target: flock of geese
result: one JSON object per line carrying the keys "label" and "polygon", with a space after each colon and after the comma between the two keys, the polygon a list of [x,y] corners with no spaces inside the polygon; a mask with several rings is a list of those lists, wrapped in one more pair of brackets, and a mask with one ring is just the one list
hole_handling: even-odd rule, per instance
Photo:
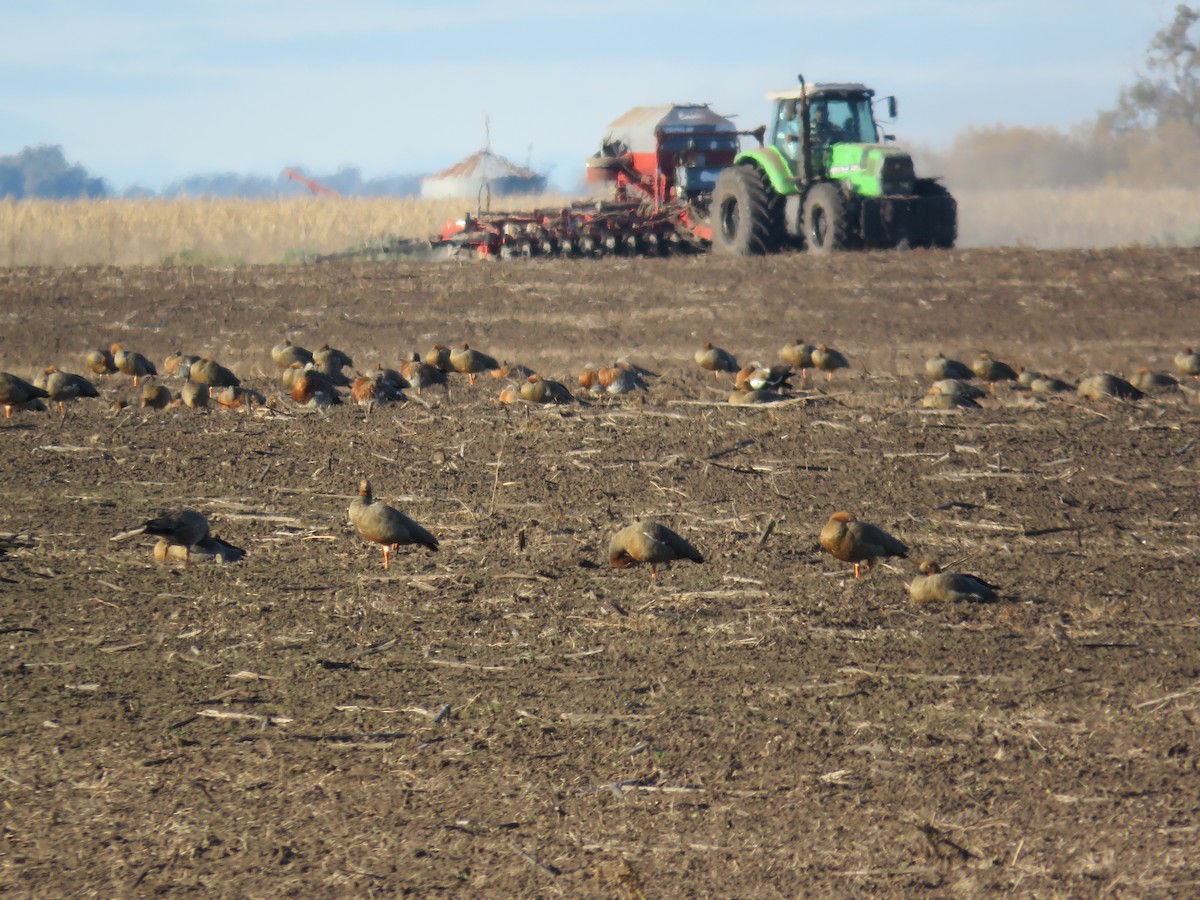
{"label": "flock of geese", "polygon": [[[284,394],[301,406],[324,407],[344,403],[346,396],[363,405],[403,400],[406,392],[448,385],[451,375],[465,375],[471,385],[482,374],[505,382],[498,399],[501,403],[562,404],[582,402],[567,386],[520,365],[504,363],[463,343],[455,348],[436,343],[423,358],[417,352],[394,369],[379,364],[365,372],[345,373],[355,365],[348,354],[326,345],[312,352],[285,339],[270,350]],[[925,361],[925,373],[932,383],[920,405],[935,409],[975,408],[1003,382],[1037,395],[1074,391],[1083,397],[1137,400],[1151,392],[1183,389],[1172,375],[1141,369],[1130,381],[1105,372],[1074,383],[999,361],[985,351],[969,364],[938,354]],[[278,407],[281,398],[246,387],[230,369],[209,358],[175,353],[163,360],[162,374],[183,380],[177,392],[158,381],[160,369],[143,354],[116,345],[87,352],[83,361],[94,376],[127,375],[141,391],[141,406],[151,408],[220,406],[229,408]],[[829,380],[851,365],[844,354],[824,344],[811,345],[798,338],[779,350],[780,363],[739,365],[733,354],[708,342],[693,355],[697,367],[715,376],[734,375],[729,403],[769,403],[788,398],[793,376],[808,381],[817,370]],[[211,534],[206,517],[194,509],[166,511],[116,539],[144,533],[158,538],[153,555],[158,561],[240,561],[246,552]],[[385,570],[399,546],[422,546],[435,553],[440,544],[433,534],[399,510],[375,499],[370,482],[364,478],[348,511],[348,519],[362,538],[381,547]],[[842,510],[833,514],[818,535],[821,548],[838,560],[852,565],[856,580],[881,558],[907,558],[908,546],[879,527]],[[678,561],[705,562],[702,553],[686,539],[659,522],[637,520],[611,536],[608,562],[617,569],[646,564],[655,579],[660,566]],[[101,397],[92,379],[50,366],[31,382],[0,371],[0,401],[9,419],[16,410],[46,410],[45,401],[56,404],[65,418],[68,403]],[[973,575],[942,571],[936,560],[923,559],[908,589],[914,604],[996,600],[998,588]],[[622,358],[610,366],[584,368],[576,377],[577,389],[594,395],[616,395],[646,390],[655,374]],[[1173,358],[1178,375],[1200,379],[1200,354],[1188,348]]]}
{"label": "flock of geese", "polygon": [[[270,350],[285,396],[302,406],[325,407],[345,403],[345,395],[360,403],[386,403],[405,399],[404,391],[448,385],[450,374],[465,374],[471,385],[484,373],[505,383],[497,399],[502,403],[565,404],[582,401],[566,384],[550,379],[522,365],[503,362],[464,343],[454,348],[438,343],[422,358],[418,352],[393,369],[377,363],[373,369],[348,375],[354,364],[349,354],[326,345],[312,352],[285,339]],[[1128,380],[1106,372],[1088,376],[1075,383],[993,358],[983,351],[969,364],[937,353],[923,365],[931,384],[920,405],[934,409],[978,408],[978,400],[994,393],[998,384],[1007,382],[1033,396],[1072,392],[1092,400],[1107,397],[1137,401],[1147,394],[1184,389],[1180,381],[1168,373],[1141,368]],[[117,345],[87,352],[83,361],[93,376],[126,375],[141,389],[140,404],[144,408],[278,406],[280,399],[246,387],[230,369],[207,357],[173,353],[162,363],[162,375],[183,379],[177,392],[157,381],[161,370],[144,355]],[[733,354],[708,342],[693,355],[696,365],[718,378],[727,373],[733,375],[733,390],[727,399],[734,404],[770,403],[788,398],[793,376],[807,382],[814,370],[824,373],[830,383],[837,371],[851,368],[845,355],[823,343],[814,346],[798,339],[780,348],[778,365],[754,362],[741,366]],[[9,372],[0,372],[0,402],[8,419],[17,410],[44,411],[48,400],[65,416],[67,403],[101,396],[90,378],[49,366],[31,382]],[[597,395],[619,395],[647,389],[655,374],[622,358],[610,366],[587,367],[577,374],[575,390]],[[1200,378],[1200,353],[1187,347],[1173,358],[1178,376]]]}
{"label": "flock of geese", "polygon": [[[1140,367],[1130,380],[1108,373],[1090,375],[1075,383],[1038,371],[1008,364],[983,351],[968,364],[939,353],[925,361],[924,370],[931,384],[921,403],[922,407],[936,409],[980,408],[978,400],[994,393],[998,384],[1009,383],[1031,395],[1045,395],[1072,392],[1093,401],[1109,397],[1125,400],[1141,400],[1146,394],[1183,390],[1181,382],[1170,374]],[[757,362],[740,367],[732,353],[708,343],[694,354],[697,365],[718,375],[723,372],[735,373],[735,390],[728,400],[732,403],[768,403],[783,399],[791,378],[798,369],[803,380],[814,370],[824,372],[828,381],[832,381],[835,371],[851,367],[844,354],[823,344],[814,346],[797,339],[780,350],[781,365],[767,366]],[[1178,353],[1173,360],[1178,375],[1194,378],[1200,377],[1200,353],[1187,348]],[[975,379],[986,385],[986,390],[975,384]]]}
{"label": "flock of geese", "polygon": [[[158,537],[153,556],[159,561],[196,561],[237,562],[246,556],[243,550],[212,534],[205,516],[192,508],[166,512],[113,539],[118,540],[141,534]],[[679,561],[705,563],[704,556],[691,542],[661,522],[639,519],[616,532],[610,539],[608,551],[610,566],[621,569],[648,564],[651,578],[657,578],[657,567]],[[384,569],[390,569],[390,556],[401,546],[422,546],[435,553],[440,543],[432,533],[400,510],[374,499],[369,479],[363,479],[347,515],[360,537],[381,547]],[[834,513],[819,534],[819,545],[837,560],[852,563],[856,580],[880,558],[893,557],[907,558],[908,546],[875,524],[860,521],[853,514],[841,511]],[[957,602],[993,602],[999,598],[998,589],[975,575],[943,571],[935,560],[923,559],[909,587],[910,598],[916,605]]]}

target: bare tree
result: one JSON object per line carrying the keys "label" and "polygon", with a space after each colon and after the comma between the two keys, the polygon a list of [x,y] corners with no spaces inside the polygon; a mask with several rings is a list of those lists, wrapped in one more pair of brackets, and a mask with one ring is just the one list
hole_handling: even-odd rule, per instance
{"label": "bare tree", "polygon": [[1101,114],[1098,124],[1102,130],[1120,133],[1182,123],[1200,135],[1200,49],[1190,35],[1196,23],[1200,21],[1200,10],[1183,3],[1177,5],[1173,21],[1155,35],[1149,46],[1146,59],[1146,72],[1131,86],[1121,91],[1116,108]]}

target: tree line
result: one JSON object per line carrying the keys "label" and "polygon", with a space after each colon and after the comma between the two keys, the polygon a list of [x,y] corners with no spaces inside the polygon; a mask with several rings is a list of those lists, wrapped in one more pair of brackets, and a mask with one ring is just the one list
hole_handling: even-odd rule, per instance
{"label": "tree line", "polygon": [[69,165],[60,146],[42,146],[24,149],[15,155],[0,157],[0,198],[22,199],[26,197],[40,197],[57,199],[98,198],[108,196],[108,188],[103,179],[90,176],[81,165]]}
{"label": "tree line", "polygon": [[[82,165],[68,163],[61,146],[43,145],[24,149],[12,156],[0,156],[0,199],[19,200],[29,198],[60,200],[109,198],[115,196],[104,179],[90,176]],[[119,195],[124,198],[139,198],[159,196],[170,198],[209,197],[274,198],[291,195],[309,195],[307,189],[281,174],[275,177],[222,173],[189,176],[169,185],[159,192],[139,187],[131,187]],[[332,174],[316,177],[318,182],[342,195],[366,197],[404,197],[417,195],[420,187],[420,175],[400,175],[366,179],[356,167],[345,167]]]}
{"label": "tree line", "polygon": [[1067,131],[1005,126],[966,129],[944,153],[935,153],[931,163],[952,185],[980,188],[1071,187],[1114,186],[1134,188],[1156,186],[1200,187],[1200,51],[1193,36],[1200,18],[1200,8],[1178,4],[1172,21],[1154,36],[1147,51],[1144,72],[1119,93],[1114,107]]}
{"label": "tree line", "polygon": [[[1180,3],[1171,22],[1153,36],[1147,51],[1144,70],[1131,85],[1121,90],[1112,109],[1102,111],[1095,119],[1065,130],[1001,125],[967,128],[945,150],[922,153],[921,170],[943,176],[952,187],[995,189],[1040,187],[1161,186],[1200,187],[1200,50],[1193,36],[1200,21],[1200,8]],[[103,179],[90,176],[82,166],[69,164],[59,146],[40,146],[0,159],[0,199],[44,198],[63,199],[107,197],[113,195]],[[304,188],[280,175],[274,178],[227,173],[193,176],[168,186],[160,195],[170,197],[219,196],[274,197],[307,193]],[[331,175],[316,177],[317,181],[345,196],[412,196],[419,192],[419,174],[364,180],[356,167],[346,167]],[[122,196],[155,196],[153,191],[133,187]]]}

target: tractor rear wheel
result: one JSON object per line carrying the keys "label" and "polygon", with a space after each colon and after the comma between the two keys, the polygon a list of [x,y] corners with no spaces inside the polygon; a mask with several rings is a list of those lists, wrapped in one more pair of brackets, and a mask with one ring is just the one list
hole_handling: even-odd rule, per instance
{"label": "tractor rear wheel", "polygon": [[850,245],[846,208],[841,193],[835,184],[825,182],[816,185],[809,191],[804,203],[803,215],[805,244],[809,253],[824,254],[847,249]]}
{"label": "tractor rear wheel", "polygon": [[762,172],[752,166],[740,165],[726,168],[720,172],[714,189],[710,206],[712,221],[714,252],[721,255],[742,257],[776,252],[782,243],[784,230],[782,198],[773,191]]}

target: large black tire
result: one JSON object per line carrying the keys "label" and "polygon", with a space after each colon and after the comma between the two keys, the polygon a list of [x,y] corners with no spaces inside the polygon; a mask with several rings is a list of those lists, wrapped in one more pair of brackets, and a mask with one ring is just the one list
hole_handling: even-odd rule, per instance
{"label": "large black tire", "polygon": [[836,184],[823,182],[812,187],[805,198],[803,216],[805,245],[808,252],[815,254],[827,254],[835,251],[849,249],[851,245],[851,239],[845,202]]}
{"label": "large black tire", "polygon": [[742,257],[772,253],[779,250],[784,238],[783,198],[772,189],[761,171],[752,166],[739,165],[723,169],[718,176],[710,205],[710,213],[713,232],[713,249],[715,254]]}
{"label": "large black tire", "polygon": [[957,205],[949,190],[940,183],[931,179],[918,179],[915,186],[915,193],[922,201],[923,210],[922,235],[921,240],[909,242],[915,247],[935,247],[941,249],[950,249],[954,247],[957,239]]}

